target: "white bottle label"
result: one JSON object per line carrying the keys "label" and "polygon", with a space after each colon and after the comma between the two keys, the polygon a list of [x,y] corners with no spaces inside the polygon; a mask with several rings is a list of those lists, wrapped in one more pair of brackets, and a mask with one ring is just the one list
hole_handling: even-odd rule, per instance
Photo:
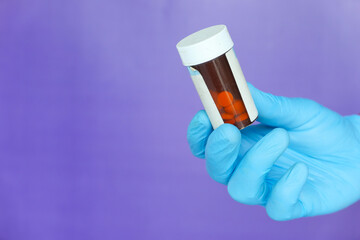
{"label": "white bottle label", "polygon": [[241,68],[237,58],[233,49],[229,50],[225,55],[227,59],[239,90],[246,109],[248,113],[251,122],[253,122],[258,116],[258,112],[250,92]]}

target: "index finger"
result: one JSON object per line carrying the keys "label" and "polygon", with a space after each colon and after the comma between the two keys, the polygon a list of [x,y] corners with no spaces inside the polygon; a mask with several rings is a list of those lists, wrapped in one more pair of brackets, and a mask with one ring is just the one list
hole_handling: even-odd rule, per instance
{"label": "index finger", "polygon": [[187,139],[190,146],[191,151],[193,155],[199,158],[205,158],[205,148],[207,140],[209,136],[213,130],[211,123],[205,111],[201,109],[194,117],[190,123],[188,128],[187,135]]}

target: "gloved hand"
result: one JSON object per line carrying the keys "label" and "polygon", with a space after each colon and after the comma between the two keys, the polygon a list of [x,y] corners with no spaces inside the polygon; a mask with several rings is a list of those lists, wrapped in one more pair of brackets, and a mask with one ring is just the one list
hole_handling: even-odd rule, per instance
{"label": "gloved hand", "polygon": [[288,220],[301,217],[318,215],[331,213],[344,208],[359,200],[360,196],[360,116],[355,115],[344,117],[311,100],[299,98],[289,98],[276,96],[263,92],[248,84],[259,113],[258,121],[262,124],[250,126],[240,131],[233,125],[225,124],[213,130],[205,111],[199,111],[189,125],[187,137],[193,154],[200,158],[206,158],[206,164],[209,175],[215,180],[227,185],[228,191],[232,198],[241,203],[253,205],[264,205],[268,214],[274,220]]}

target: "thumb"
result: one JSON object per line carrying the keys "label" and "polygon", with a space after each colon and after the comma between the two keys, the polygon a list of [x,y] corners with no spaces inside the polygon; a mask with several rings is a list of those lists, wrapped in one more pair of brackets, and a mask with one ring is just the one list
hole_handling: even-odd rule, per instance
{"label": "thumb", "polygon": [[266,125],[288,129],[293,129],[298,127],[305,123],[317,115],[320,111],[322,107],[321,105],[311,100],[302,98],[289,98],[280,96],[276,96],[268,93],[263,92],[254,87],[252,84],[248,83],[249,88],[259,113],[258,121]]}

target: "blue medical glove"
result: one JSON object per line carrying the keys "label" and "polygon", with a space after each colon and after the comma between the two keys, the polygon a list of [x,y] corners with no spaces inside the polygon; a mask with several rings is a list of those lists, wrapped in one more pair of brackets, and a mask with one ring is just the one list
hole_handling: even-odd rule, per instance
{"label": "blue medical glove", "polygon": [[221,183],[227,184],[229,194],[237,201],[245,204],[265,206],[268,214],[273,220],[288,220],[301,217],[318,215],[331,213],[344,208],[359,200],[360,196],[360,116],[354,115],[344,117],[311,100],[299,98],[289,98],[276,96],[262,92],[249,84],[249,87],[259,112],[258,120],[261,124],[248,127],[240,131],[233,125],[225,124],[213,131],[209,119],[204,111],[199,111],[189,125],[187,138],[193,154],[200,158],[206,158],[206,164],[209,175],[215,180]]}

